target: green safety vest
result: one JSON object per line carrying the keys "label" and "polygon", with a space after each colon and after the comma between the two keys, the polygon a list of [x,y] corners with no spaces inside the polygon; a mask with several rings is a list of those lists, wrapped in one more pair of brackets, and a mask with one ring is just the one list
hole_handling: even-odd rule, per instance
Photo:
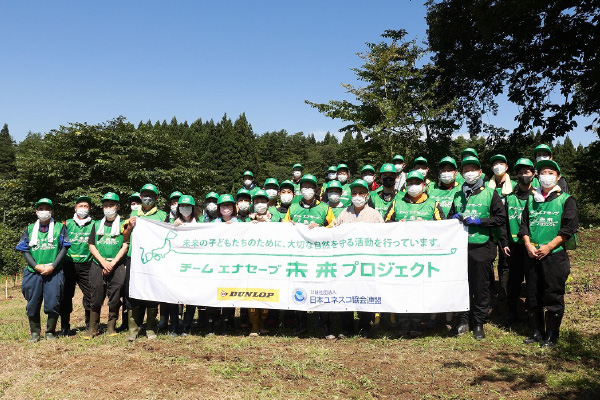
{"label": "green safety vest", "polygon": [[297,196],[301,195],[300,183],[296,183],[292,182],[294,187],[294,195]]}
{"label": "green safety vest", "polygon": [[[455,212],[463,215],[465,218],[469,216],[480,218],[490,218],[490,208],[494,190],[486,187],[479,193],[471,196],[467,200],[462,189],[455,194],[454,201]],[[468,240],[469,243],[479,244],[486,243],[490,238],[492,233],[490,228],[473,225],[468,225],[468,231],[469,235]]]}
{"label": "green safety vest", "polygon": [[346,183],[348,184],[343,185],[342,188],[342,194],[340,198],[340,202],[345,206],[343,207],[349,207],[351,204],[351,193],[350,184]]}
{"label": "green safety vest", "polygon": [[67,257],[72,260],[73,263],[82,263],[89,262],[92,258],[91,254],[89,250],[88,241],[94,222],[93,220],[82,226],[77,225],[73,219],[68,219],[66,222],[67,231],[71,242],[71,245],[68,250]]}
{"label": "green safety vest", "polygon": [[277,209],[276,206],[272,206],[268,208],[268,212],[271,213],[272,217],[271,218],[271,222],[281,222],[285,216],[286,215],[282,215]]}
{"label": "green safety vest", "polygon": [[428,186],[426,192],[429,197],[439,203],[440,207],[446,216],[447,216],[453,203],[454,197],[457,192],[461,190],[461,185],[456,185],[449,189],[444,189],[437,183]]}
{"label": "green safety vest", "polygon": [[321,202],[313,207],[309,208],[303,208],[299,203],[295,203],[290,206],[289,210],[290,218],[293,222],[298,223],[309,225],[311,222],[315,222],[321,226],[326,226],[327,224],[326,218],[328,213],[329,207],[327,203]]}
{"label": "green safety vest", "polygon": [[334,217],[336,218],[348,207],[331,207]]}
{"label": "green safety vest", "polygon": [[[533,195],[530,195],[527,205],[529,214],[529,218],[530,240],[533,245],[537,247],[550,242],[557,236],[561,226],[561,221],[565,202],[571,195],[561,192],[553,201],[539,203],[534,201]],[[577,242],[576,235],[573,235],[566,243],[553,249],[552,254],[565,249],[575,249]]]}
{"label": "green safety vest", "polygon": [[405,220],[409,221],[413,221],[419,218],[426,220],[434,220],[436,201],[430,198],[428,198],[424,201],[420,203],[415,203],[407,202],[402,198],[396,200],[394,208],[395,217],[395,221]]}
{"label": "green safety vest", "polygon": [[521,225],[522,213],[527,203],[527,199],[522,200],[517,197],[516,193],[510,193],[506,198],[508,223],[509,225],[509,239],[514,243],[518,243],[522,244],[523,240],[517,236]]}
{"label": "green safety vest", "polygon": [[[30,247],[29,250],[33,258],[37,264],[51,264],[55,261],[60,249],[59,240],[62,226],[59,222],[55,221],[52,241],[48,238],[48,232],[44,232],[38,231],[38,244],[34,247]],[[33,230],[35,224],[29,224],[27,230],[28,228],[29,241],[31,241]],[[33,273],[38,273],[32,267],[28,266],[28,270]],[[62,267],[62,263],[54,269],[58,270]]]}
{"label": "green safety vest", "polygon": [[[119,234],[116,236],[110,236],[112,226],[104,226],[104,232],[99,232],[101,221],[95,221],[95,235],[94,244],[101,256],[108,261],[112,261],[116,257],[123,245],[123,236],[120,231],[122,227],[119,227]],[[96,258],[95,260],[99,265],[100,263]]]}
{"label": "green safety vest", "polygon": [[389,202],[384,201],[379,195],[380,191],[384,188],[379,188],[370,192],[370,199],[372,200],[375,210],[379,212],[381,216],[385,219],[387,212],[394,200],[395,196],[393,196]]}
{"label": "green safety vest", "polygon": [[[167,214],[166,212],[161,210],[157,210],[157,212],[151,215],[147,215],[139,216],[139,218],[144,218],[161,222],[163,222],[166,220]],[[131,217],[138,217],[138,210],[133,210],[131,214]],[[128,249],[127,256],[131,257],[132,248],[131,244]],[[133,236],[134,232],[132,231],[130,239],[130,243],[133,243]],[[134,230],[135,232],[135,227]]]}

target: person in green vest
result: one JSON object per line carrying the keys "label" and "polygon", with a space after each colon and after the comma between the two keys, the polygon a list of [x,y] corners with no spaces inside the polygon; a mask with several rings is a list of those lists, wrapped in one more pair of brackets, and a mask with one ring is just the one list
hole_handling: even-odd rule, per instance
{"label": "person in green vest", "polygon": [[[548,145],[544,144],[540,144],[534,149],[533,154],[536,163],[543,160],[552,160],[553,158],[552,153],[552,149]],[[557,183],[563,192],[569,193],[568,185],[565,177],[561,175]],[[535,189],[540,186],[538,177],[537,172],[532,184]]]}
{"label": "person in green vest", "polygon": [[539,342],[544,335],[542,347],[553,347],[559,339],[560,328],[565,308],[564,304],[565,284],[570,272],[570,264],[566,249],[574,248],[578,226],[578,211],[575,199],[557,186],[561,175],[561,169],[555,161],[547,159],[538,161],[535,166],[540,185],[529,198],[523,211],[518,237],[523,239],[527,253],[525,268],[528,313],[540,314],[545,308],[545,337],[541,320],[536,324],[528,343]]}
{"label": "person in green vest", "polygon": [[[303,224],[307,225],[311,228],[319,226],[330,226],[334,219],[333,210],[325,203],[316,199],[317,181],[316,176],[309,174],[305,174],[300,180],[302,199],[297,203],[292,203],[285,216],[283,222],[289,222]],[[295,335],[304,334],[307,330],[307,311],[297,311],[296,316],[297,322]]]}
{"label": "person in green vest", "polygon": [[26,228],[16,248],[23,253],[27,266],[24,270],[22,284],[22,293],[27,302],[26,311],[29,321],[31,337],[28,342],[39,342],[41,331],[40,313],[43,300],[44,306],[44,313],[48,315],[45,336],[46,340],[55,340],[56,326],[60,311],[60,302],[64,281],[62,266],[63,261],[71,244],[69,238],[66,226],[56,223],[52,217],[53,209],[52,201],[47,198],[42,198],[35,204],[37,221]]}
{"label": "person in green vest", "polygon": [[346,208],[340,201],[342,193],[342,186],[339,181],[336,180],[329,182],[326,191],[326,196],[328,200],[328,205],[332,210],[333,214],[335,218]]}
{"label": "person in green vest", "polygon": [[237,212],[236,217],[238,221],[243,222],[247,219],[250,214],[251,204],[252,197],[250,191],[244,188],[240,188],[236,194],[236,198]]}
{"label": "person in green vest", "polygon": [[[368,205],[378,211],[383,219],[386,216],[392,204],[394,199],[398,193],[395,188],[397,181],[397,172],[394,164],[386,163],[379,168],[381,186],[375,190],[370,192],[369,196]],[[406,179],[402,185],[405,186]]]}
{"label": "person in green vest", "polygon": [[169,197],[169,223],[173,223],[176,218],[176,214],[178,202],[180,198],[183,194],[179,191],[173,191]]}
{"label": "person in green vest", "polygon": [[[461,151],[461,162],[465,157],[470,156],[472,156],[479,159],[479,157],[477,151],[473,148],[466,148]],[[462,176],[462,174],[458,174],[456,179],[458,183],[462,185],[464,183],[464,179]],[[481,178],[484,182],[486,181],[486,177],[485,173],[482,172]]]}
{"label": "person in green vest", "polygon": [[325,182],[323,184],[319,192],[318,199],[323,202],[327,202],[328,200],[326,196],[326,192],[327,188],[329,182],[336,180],[337,180],[337,167],[335,166],[329,166],[328,170],[327,170]]}
{"label": "person in green vest", "polygon": [[116,325],[121,304],[121,292],[125,281],[126,273],[124,264],[129,244],[123,239],[121,218],[118,214],[120,200],[118,195],[112,192],[108,192],[101,199],[104,217],[99,221],[94,221],[88,239],[89,250],[93,258],[90,270],[91,300],[89,329],[83,338],[90,339],[98,334],[101,307],[108,296],[108,311],[107,336],[117,336]]}
{"label": "person in green vest", "polygon": [[427,177],[429,170],[428,160],[424,157],[421,156],[416,158],[413,162],[413,166],[412,170],[417,171],[421,173],[424,179],[425,184],[427,187],[430,183],[430,179],[427,178]]}
{"label": "person in green vest", "polygon": [[351,191],[349,181],[350,183],[350,174],[348,166],[345,164],[339,164],[337,167],[337,177],[338,181],[342,184],[342,195],[340,200],[343,205],[347,208],[351,203]]}
{"label": "person in green vest", "polygon": [[75,292],[75,286],[78,284],[83,295],[83,306],[85,314],[85,318],[86,328],[89,324],[91,289],[89,280],[90,274],[91,261],[92,257],[88,245],[88,238],[94,222],[90,216],[91,200],[90,196],[79,196],[75,202],[75,212],[72,218],[65,221],[65,225],[67,229],[71,243],[63,263],[64,284],[60,315],[61,323],[61,334],[64,336],[69,336],[71,332],[70,325],[70,316],[73,310],[73,299]]}
{"label": "person in green vest", "polygon": [[141,209],[141,198],[139,192],[135,192],[129,196],[128,200],[130,211],[132,211]]}
{"label": "person in green vest", "polygon": [[266,179],[263,187],[268,196],[268,208],[272,208],[277,206],[278,199],[280,186],[278,180],[273,178]]}
{"label": "person in green vest", "polygon": [[[214,192],[211,192],[206,195],[205,200],[204,206],[205,210],[200,222],[209,223],[214,221],[218,216],[218,206],[217,204],[219,197],[218,193]],[[246,190],[248,189],[243,189]]]}
{"label": "person in green vest", "polygon": [[[534,176],[534,165],[531,160],[524,158],[520,158],[516,163],[514,167],[518,183],[514,190],[505,199],[505,205],[507,216],[507,222],[505,226],[502,230],[502,234],[500,240],[503,254],[506,258],[508,263],[508,276],[506,289],[507,299],[507,315],[503,325],[509,327],[518,320],[517,306],[519,301],[521,287],[524,277],[524,268],[526,251],[523,240],[518,237],[521,221],[521,216],[528,199],[533,193],[532,180]],[[528,316],[532,326],[537,326],[536,321],[540,320],[539,316],[534,313]]]}
{"label": "person in green vest", "polygon": [[257,190],[261,189],[255,185],[255,180],[254,175],[252,171],[246,170],[248,171],[244,171],[243,176],[243,185],[242,187],[248,190],[251,194],[252,195],[254,195]]}
{"label": "person in green vest", "polygon": [[398,192],[405,190],[406,176],[407,175],[404,171],[406,165],[404,157],[400,155],[395,155],[390,163],[394,165],[397,175],[394,189]]}
{"label": "person in green vest", "polygon": [[456,180],[458,173],[458,169],[456,161],[451,157],[444,157],[438,162],[439,172],[439,180],[430,185],[427,189],[427,195],[433,200],[437,201],[444,214],[447,215],[451,207],[455,193],[461,189],[461,185]]}
{"label": "person in green vest", "polygon": [[[151,340],[156,339],[157,326],[158,302],[143,300],[129,297],[129,303],[127,307],[130,311],[128,316],[129,334],[129,340],[132,341],[136,339],[139,334],[144,318],[145,313],[147,317],[146,326],[146,337]],[[158,189],[154,184],[148,183],[141,188],[140,193],[142,204],[141,209],[132,211],[131,216],[124,224],[124,233],[125,241],[131,243],[131,237],[134,233],[137,218],[143,218],[163,222],[169,222],[168,213],[158,209],[156,203],[158,196]],[[129,293],[130,271],[131,246],[128,247],[126,267],[127,272],[125,284],[127,293]]]}
{"label": "person in green vest", "polygon": [[284,180],[280,185],[280,194],[279,192],[280,202],[277,210],[280,214],[281,219],[283,220],[290,206],[296,197],[294,193],[295,189],[292,181],[288,180]]}
{"label": "person in green vest", "polygon": [[266,190],[260,190],[256,192],[253,198],[253,202],[252,207],[254,212],[250,213],[250,214],[246,220],[246,222],[252,222],[256,223],[261,222],[280,222],[281,218],[279,212],[275,209],[275,213],[270,213],[275,207],[269,206],[270,199],[268,194]]}
{"label": "person in green vest", "polygon": [[[485,338],[484,325],[488,320],[488,316],[490,305],[490,293],[489,276],[496,253],[496,247],[492,237],[494,228],[504,226],[506,222],[506,212],[501,199],[496,191],[484,186],[480,161],[475,156],[466,156],[461,163],[462,175],[465,181],[460,190],[455,195],[453,203],[448,214],[448,218],[456,218],[468,227],[468,273],[470,304],[470,310],[474,323],[473,335],[475,339],[480,340]],[[455,313],[455,322],[450,332],[452,336],[461,335],[469,331],[469,318],[467,312]]]}
{"label": "person in green vest", "polygon": [[424,192],[425,190],[425,179],[419,171],[415,170],[408,173],[406,183],[406,193],[403,197],[398,196],[394,199],[388,213],[385,218],[385,222],[390,222],[426,220],[441,220],[445,218],[444,214],[439,204],[436,200],[429,198],[428,194]]}
{"label": "person in green vest", "polygon": [[294,187],[294,192],[295,196],[299,196],[301,194],[300,191],[300,179],[301,179],[304,168],[301,163],[297,163],[293,165],[292,170],[292,180]]}
{"label": "person in green vest", "polygon": [[370,165],[366,165],[361,168],[361,179],[368,183],[369,187],[369,191],[372,191],[378,189],[378,185],[375,179],[375,168]]}

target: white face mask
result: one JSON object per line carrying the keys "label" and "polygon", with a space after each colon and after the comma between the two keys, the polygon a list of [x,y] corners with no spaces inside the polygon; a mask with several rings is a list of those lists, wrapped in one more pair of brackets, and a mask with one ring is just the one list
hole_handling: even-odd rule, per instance
{"label": "white face mask", "polygon": [[229,216],[233,214],[233,208],[231,206],[227,206],[225,207],[221,207],[221,214],[224,216]]}
{"label": "white face mask", "polygon": [[452,183],[455,179],[455,173],[453,172],[441,172],[440,175],[440,181],[445,184],[447,184]]}
{"label": "white face mask", "polygon": [[423,192],[423,188],[421,184],[414,184],[412,185],[408,185],[407,188],[407,192],[409,195],[410,196],[415,197],[419,195]]}
{"label": "white face mask", "polygon": [[77,208],[76,211],[77,216],[82,219],[86,219],[89,214],[89,210],[85,208]]}
{"label": "white face mask", "polygon": [[550,156],[540,156],[536,157],[536,162],[538,162],[542,160],[549,160],[550,158]]}
{"label": "white face mask", "polygon": [[36,211],[36,214],[39,220],[42,222],[48,221],[51,217],[51,211]]}
{"label": "white face mask", "polygon": [[374,180],[374,176],[370,175],[365,175],[362,179],[366,181],[369,184],[373,183]]}
{"label": "white face mask", "polygon": [[114,208],[105,208],[103,209],[104,215],[107,219],[111,219],[115,217],[117,213],[116,209]]}
{"label": "white face mask", "polygon": [[137,205],[131,205],[130,207],[132,211],[136,211],[141,209],[141,205],[139,204],[135,204]]}
{"label": "white face mask", "polygon": [[555,186],[557,181],[557,176],[553,175],[549,175],[545,174],[546,175],[540,175],[539,177],[539,181],[542,187],[545,188],[551,188]]}
{"label": "white face mask", "polygon": [[171,208],[171,212],[174,214],[176,214],[177,210],[177,204],[173,205],[169,208]]}
{"label": "white face mask", "polygon": [[252,185],[253,181],[254,180],[249,179],[245,179],[243,182],[246,187],[250,187]]}
{"label": "white face mask", "polygon": [[185,205],[183,205],[179,207],[179,212],[180,212],[182,216],[187,217],[191,215],[193,207],[191,206]]}
{"label": "white face mask", "polygon": [[417,171],[421,173],[424,179],[427,175],[428,171],[427,169],[417,169]]}
{"label": "white face mask", "polygon": [[335,173],[328,173],[328,179],[331,180],[335,180],[337,178],[337,174]]}
{"label": "white face mask", "polygon": [[293,173],[292,174],[295,179],[299,179],[301,176],[302,172],[300,171],[293,171]]}
{"label": "white face mask", "polygon": [[395,164],[396,172],[399,173],[403,170],[404,166],[404,164]]}
{"label": "white face mask", "polygon": [[206,207],[206,210],[210,213],[214,213],[216,212],[218,207],[216,203],[208,203]]}
{"label": "white face mask", "polygon": [[463,179],[464,177],[466,183],[470,185],[471,185],[477,182],[478,178],[479,180],[480,172],[478,171],[471,171],[463,173]]}
{"label": "white face mask", "polygon": [[287,194],[283,194],[280,196],[281,202],[282,204],[286,205],[291,203],[293,199],[294,195],[293,194],[285,193]]}
{"label": "white face mask", "polygon": [[506,171],[506,169],[504,165],[500,164],[497,164],[492,167],[493,174],[496,175],[501,175],[505,173]]}
{"label": "white face mask", "polygon": [[337,177],[340,183],[345,184],[347,182],[348,176],[347,174],[338,174]]}
{"label": "white face mask", "polygon": [[315,194],[315,190],[312,188],[306,188],[306,187],[301,189],[301,193],[303,197],[303,199],[308,201],[313,199]]}
{"label": "white face mask", "polygon": [[265,214],[268,208],[267,203],[257,203],[255,204],[254,205],[254,210],[259,214]]}
{"label": "white face mask", "polygon": [[250,203],[246,201],[243,201],[238,203],[238,207],[240,211],[245,212],[249,209]]}
{"label": "white face mask", "polygon": [[363,207],[366,202],[366,198],[360,195],[355,195],[357,196],[352,196],[352,200],[351,198],[352,204],[356,207]]}
{"label": "white face mask", "polygon": [[271,200],[276,198],[278,194],[278,191],[275,189],[267,189],[266,192],[268,196],[269,199]]}
{"label": "white face mask", "polygon": [[337,203],[340,201],[341,195],[342,194],[336,193],[328,193],[327,197],[329,201],[329,202],[333,203]]}
{"label": "white face mask", "polygon": [[149,196],[145,196],[141,198],[143,204],[147,206],[151,206],[155,204],[155,199]]}

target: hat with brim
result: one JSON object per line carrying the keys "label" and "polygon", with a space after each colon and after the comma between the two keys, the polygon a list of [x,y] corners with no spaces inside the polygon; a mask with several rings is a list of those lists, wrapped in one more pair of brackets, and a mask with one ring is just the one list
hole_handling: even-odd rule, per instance
{"label": "hat with brim", "polygon": [[521,158],[515,163],[514,168],[514,169],[517,173],[521,167],[527,167],[532,169],[533,170],[535,169],[534,166],[533,162],[527,158]]}
{"label": "hat with brim", "polygon": [[542,151],[549,153],[551,155],[552,155],[552,151],[550,147],[548,145],[544,144],[540,144],[534,149],[533,154],[535,158],[536,153]]}
{"label": "hat with brim", "polygon": [[252,197],[252,199],[253,201],[258,198],[265,198],[266,200],[270,200],[269,199],[267,192],[264,190],[259,190],[255,192],[255,193]]}
{"label": "hat with brim", "polygon": [[128,197],[128,202],[136,201],[141,202],[141,197],[139,192],[135,192]]}
{"label": "hat with brim", "polygon": [[337,167],[335,166],[330,166],[327,171],[330,173],[334,173],[337,172]]}
{"label": "hat with brim", "polygon": [[292,181],[288,180],[284,180],[280,185],[280,190],[281,190],[285,187],[291,188],[293,192],[295,189],[295,187]]}
{"label": "hat with brim", "polygon": [[555,170],[560,174],[561,172],[559,165],[553,160],[541,160],[535,164],[535,168],[538,172],[542,170],[541,169],[545,167],[549,167]]}
{"label": "hat with brim", "polygon": [[91,197],[83,195],[77,198],[75,204],[78,204],[82,202],[86,202],[91,205],[92,203]]}
{"label": "hat with brim", "polygon": [[345,164],[339,164],[337,167],[337,171],[341,170],[339,169],[344,169],[348,171],[349,171],[349,169],[347,165]]}
{"label": "hat with brim", "polygon": [[375,173],[375,168],[373,166],[369,165],[366,165],[361,168],[361,173],[367,172],[367,171]]}
{"label": "hat with brim", "polygon": [[217,203],[218,205],[228,203],[235,203],[233,196],[230,194],[223,194],[221,195],[220,195],[218,200]]}
{"label": "hat with brim", "polygon": [[455,160],[454,159],[454,158],[448,156],[443,158],[439,161],[438,166],[440,167],[445,164],[449,164],[453,166],[456,170],[457,169],[457,165]]}
{"label": "hat with brim", "polygon": [[274,178],[269,178],[265,180],[264,187],[266,187],[268,185],[273,185],[277,187],[278,188],[280,187],[279,182]]}
{"label": "hat with brim", "polygon": [[481,166],[480,162],[477,157],[471,156],[466,156],[461,162],[461,168],[469,164],[473,164],[481,168]]}
{"label": "hat with brim", "polygon": [[179,191],[175,191],[173,192],[172,192],[169,198],[171,201],[174,198],[182,197],[183,193]]}
{"label": "hat with brim", "polygon": [[406,178],[407,181],[411,179],[417,179],[421,181],[425,181],[424,180],[422,173],[418,171],[412,171],[410,172],[409,172]]}
{"label": "hat with brim", "polygon": [[422,157],[418,157],[414,160],[413,165],[419,164],[423,164],[428,165],[428,162],[426,158]]}
{"label": "hat with brim", "polygon": [[338,181],[337,180],[333,180],[327,184],[326,190],[331,190],[329,189],[335,188],[341,190],[343,190],[342,184]]}
{"label": "hat with brim", "polygon": [[150,191],[154,193],[156,195],[158,195],[158,189],[154,184],[148,183],[147,183],[140,189],[140,193],[144,192],[145,191]]}
{"label": "hat with brim", "polygon": [[184,205],[188,205],[195,206],[195,202],[194,198],[190,195],[182,195],[179,199],[178,204],[179,206]]}
{"label": "hat with brim", "polygon": [[249,176],[254,177],[254,174],[250,171],[248,170],[244,172],[243,175],[244,176]]}
{"label": "hat with brim", "polygon": [[35,205],[37,207],[42,204],[46,204],[52,207],[53,207],[53,203],[52,203],[51,199],[47,198],[42,198],[38,200]]}
{"label": "hat with brim", "polygon": [[464,158],[467,156],[471,156],[478,157],[477,151],[473,148],[465,148],[461,153],[461,157]]}
{"label": "hat with brim", "polygon": [[302,165],[303,164],[297,163],[293,165],[293,169],[300,169],[301,171],[305,169],[304,168]]}
{"label": "hat with brim", "polygon": [[119,202],[120,200],[119,196],[116,193],[112,192],[108,192],[102,197],[101,202],[102,203],[104,203],[106,201],[112,201]]}
{"label": "hat with brim", "polygon": [[300,180],[300,184],[307,182],[309,182],[317,186],[317,180],[315,176],[311,174],[307,174],[303,176],[302,177]]}
{"label": "hat with brim", "polygon": [[252,196],[252,195],[250,191],[244,188],[242,188],[238,190],[236,194],[236,200],[237,200],[242,196],[248,196],[251,200]]}
{"label": "hat with brim", "polygon": [[505,163],[507,163],[507,160],[505,156],[501,154],[496,154],[490,158],[490,164],[492,164],[496,161],[501,161]]}
{"label": "hat with brim", "polygon": [[219,196],[218,193],[214,192],[211,192],[207,194],[205,198],[206,200],[211,199],[219,200]]}
{"label": "hat with brim", "polygon": [[395,155],[392,160],[393,161],[401,161],[403,164],[404,162],[405,161],[403,156],[399,155]]}
{"label": "hat with brim", "polygon": [[367,190],[368,192],[369,188],[368,183],[365,181],[361,179],[356,179],[355,181],[350,184],[350,188],[352,189],[356,187],[361,187]]}
{"label": "hat with brim", "polygon": [[394,164],[388,163],[384,163],[380,168],[379,172],[382,173],[387,173],[385,172],[392,173],[397,173],[397,171]]}

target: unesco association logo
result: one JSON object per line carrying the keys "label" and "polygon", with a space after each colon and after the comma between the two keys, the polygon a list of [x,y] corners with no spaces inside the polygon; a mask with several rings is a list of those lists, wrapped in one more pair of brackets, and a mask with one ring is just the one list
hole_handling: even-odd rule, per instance
{"label": "unesco association logo", "polygon": [[294,303],[298,304],[302,304],[306,302],[307,296],[306,291],[301,288],[297,288],[293,290],[293,294],[292,295]]}

